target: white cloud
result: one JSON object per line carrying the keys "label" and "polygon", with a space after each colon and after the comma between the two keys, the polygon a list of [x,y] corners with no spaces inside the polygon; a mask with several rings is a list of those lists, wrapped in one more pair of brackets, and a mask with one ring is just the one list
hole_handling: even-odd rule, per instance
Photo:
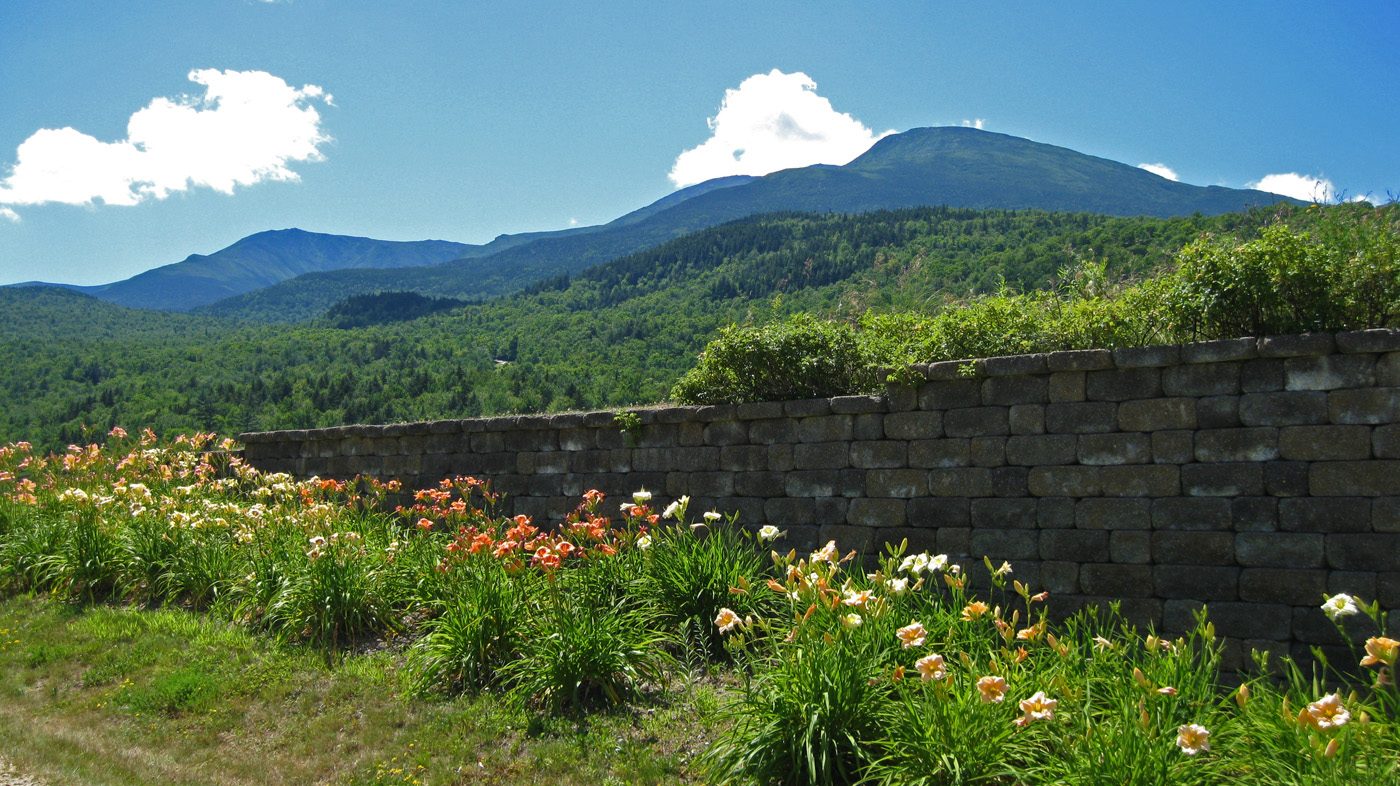
{"label": "white cloud", "polygon": [[1246,184],[1246,187],[1283,195],[1306,201],[1325,202],[1335,201],[1337,194],[1330,180],[1296,173],[1268,174],[1257,181]]}
{"label": "white cloud", "polygon": [[737,89],[727,89],[719,112],[707,121],[713,134],[705,143],[679,154],[668,177],[679,187],[729,175],[762,175],[783,169],[820,164],[844,165],[866,151],[877,139],[893,131],[878,135],[847,114],[835,112],[828,100],[816,94],[816,83],[803,73],[784,74],[776,69],[767,74],[756,74],[744,80]]}
{"label": "white cloud", "polygon": [[978,118],[974,120],[964,120],[961,122],[961,126],[974,128],[980,130],[984,129],[985,123],[985,119],[981,118]]}
{"label": "white cloud", "polygon": [[[224,193],[265,180],[296,181],[299,177],[289,164],[323,159],[319,147],[331,140],[322,130],[316,102],[331,104],[331,96],[313,84],[294,89],[283,80],[263,71],[192,70],[187,78],[205,88],[203,97],[157,98],[129,118],[126,139],[107,143],[71,128],[38,130],[19,146],[13,171],[0,182],[0,206],[57,203],[83,205],[99,200],[108,205],[133,205],[194,187],[205,187]],[[11,209],[0,207],[6,217],[15,216]]]}
{"label": "white cloud", "polygon": [[1179,177],[1176,172],[1164,164],[1160,163],[1153,164],[1149,163],[1141,163],[1137,165],[1140,168],[1172,181],[1179,181]]}
{"label": "white cloud", "polygon": [[8,208],[0,207],[0,218],[15,222],[18,222],[20,219],[17,213]]}

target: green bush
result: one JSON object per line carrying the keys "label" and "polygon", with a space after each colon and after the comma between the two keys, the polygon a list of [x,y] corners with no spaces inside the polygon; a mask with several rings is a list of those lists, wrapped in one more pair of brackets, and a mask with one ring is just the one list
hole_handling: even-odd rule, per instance
{"label": "green bush", "polygon": [[700,357],[699,364],[676,384],[672,392],[673,399],[686,404],[711,404],[816,398],[871,391],[879,385],[875,367],[859,342],[854,328],[847,324],[819,319],[804,313],[782,322],[759,326],[731,326],[721,331],[720,336],[709,344]]}

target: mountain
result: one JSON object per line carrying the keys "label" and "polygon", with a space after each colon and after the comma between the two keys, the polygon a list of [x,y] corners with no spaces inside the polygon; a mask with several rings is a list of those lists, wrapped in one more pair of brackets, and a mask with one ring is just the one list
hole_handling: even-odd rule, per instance
{"label": "mountain", "polygon": [[483,298],[516,291],[535,281],[579,271],[620,256],[651,248],[686,234],[750,215],[782,211],[859,213],[916,206],[937,206],[1082,212],[1120,216],[1218,215],[1294,199],[1259,191],[1197,186],[1171,181],[1140,168],[1016,137],[963,127],[919,128],[879,140],[869,151],[843,167],[822,165],[779,171],[760,178],[727,178],[691,187],[606,225],[537,236],[498,251],[426,267],[394,270],[348,270],[312,273],[201,308],[211,315],[263,321],[295,321],[315,316],[346,297],[378,291],[413,291],[432,296]]}
{"label": "mountain", "polygon": [[402,242],[314,233],[294,228],[256,233],[210,255],[193,254],[180,262],[152,269],[125,280],[99,286],[75,286],[29,282],[20,286],[58,286],[87,294],[105,301],[128,307],[172,311],[183,311],[312,272],[355,268],[400,268],[430,265],[464,257],[483,247],[437,240]]}

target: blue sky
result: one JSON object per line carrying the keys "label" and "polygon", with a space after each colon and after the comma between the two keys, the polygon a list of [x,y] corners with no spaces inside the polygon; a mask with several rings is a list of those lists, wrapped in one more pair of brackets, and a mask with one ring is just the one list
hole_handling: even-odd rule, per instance
{"label": "blue sky", "polygon": [[[0,284],[36,279],[89,285],[118,280],[195,253],[210,253],[254,232],[285,227],[398,240],[435,238],[479,243],[501,234],[601,223],[666,195],[680,182],[731,172],[736,154],[751,171],[847,158],[884,131],[966,123],[1133,164],[1161,164],[1184,182],[1244,187],[1273,174],[1321,179],[1349,195],[1400,193],[1400,72],[1393,45],[1400,37],[1400,5],[1393,2],[1180,2],[1168,4],[990,2],[610,2],[355,2],[351,0],[0,0]],[[774,119],[786,116],[795,133],[773,133]],[[1282,190],[1306,180],[1267,180]]]}

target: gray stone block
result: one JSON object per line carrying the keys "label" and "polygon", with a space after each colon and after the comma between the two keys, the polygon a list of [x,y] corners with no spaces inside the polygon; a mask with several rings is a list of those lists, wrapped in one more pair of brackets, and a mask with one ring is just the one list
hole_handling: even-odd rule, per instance
{"label": "gray stone block", "polygon": [[1389,352],[1378,356],[1376,367],[1376,385],[1384,387],[1400,387],[1400,352]]}
{"label": "gray stone block", "polygon": [[749,441],[754,444],[765,445],[774,444],[793,443],[797,441],[797,422],[789,418],[778,418],[776,419],[761,419],[749,421]]}
{"label": "gray stone block", "polygon": [[882,395],[853,395],[831,398],[830,403],[831,411],[836,414],[852,414],[879,413],[885,411],[886,401]]}
{"label": "gray stone block", "polygon": [[948,498],[921,498],[909,500],[907,506],[909,524],[912,526],[938,528],[951,527],[968,527],[970,523],[970,500],[966,498],[952,497]]}
{"label": "gray stone block", "polygon": [[1239,396],[1212,396],[1199,399],[1197,403],[1197,423],[1199,429],[1211,429],[1235,427],[1240,425],[1239,412]]}
{"label": "gray stone block", "polygon": [[[1381,533],[1400,533],[1400,497],[1382,497],[1372,500],[1371,513],[1371,527],[1374,532]],[[1400,565],[1396,565],[1399,570]]]}
{"label": "gray stone block", "polygon": [[703,427],[703,438],[705,444],[715,446],[724,446],[742,444],[748,442],[748,428],[745,422],[729,420],[711,423]]}
{"label": "gray stone block", "polygon": [[1179,398],[1145,399],[1121,402],[1118,409],[1118,425],[1121,430],[1131,432],[1152,432],[1177,429],[1195,429],[1197,425],[1196,398]]}
{"label": "gray stone block", "polygon": [[1138,433],[1112,433],[1108,434],[1085,434],[1078,437],[1077,456],[1079,464],[1092,465],[1139,464],[1150,462],[1151,457],[1151,441],[1149,435]]}
{"label": "gray stone block", "polygon": [[1151,434],[1153,462],[1159,464],[1183,464],[1194,461],[1194,431],[1188,430],[1155,431]]}
{"label": "gray stone block", "polygon": [[818,442],[849,441],[852,437],[853,427],[853,415],[828,415],[801,418],[798,422],[797,429],[798,441],[807,443]]}
{"label": "gray stone block", "polygon": [[1243,570],[1240,577],[1239,588],[1240,599],[1257,603],[1278,603],[1296,606],[1307,605],[1318,605],[1327,592],[1327,571],[1281,568],[1251,568]]}
{"label": "gray stone block", "polygon": [[1400,330],[1392,328],[1372,329],[1338,333],[1335,337],[1337,350],[1345,354],[1392,352],[1400,350]]}
{"label": "gray stone block", "polygon": [[1075,350],[1051,352],[1045,356],[1047,369],[1053,372],[1068,371],[1082,371],[1111,369],[1115,367],[1112,349],[1092,349],[1090,350]]}
{"label": "gray stone block", "polygon": [[1144,530],[1153,527],[1151,501],[1144,499],[1122,498],[1081,499],[1075,506],[1075,525],[1078,530]]}
{"label": "gray stone block", "polygon": [[850,465],[850,442],[824,442],[822,443],[803,443],[794,446],[793,453],[795,468],[800,470],[815,469],[844,469]]}
{"label": "gray stone block", "polygon": [[743,497],[763,498],[780,497],[786,495],[785,482],[785,473],[779,472],[767,472],[755,471],[736,473],[734,481],[735,493]]}
{"label": "gray stone block", "polygon": [[1115,402],[1133,399],[1156,398],[1162,395],[1160,368],[1122,368],[1110,370],[1086,372],[1086,396],[1089,401],[1108,401]]}
{"label": "gray stone block", "polygon": [[995,406],[986,406],[949,410],[944,415],[944,432],[950,437],[1003,436],[1009,434],[1009,412],[1007,407]]}
{"label": "gray stone block", "polygon": [[1016,436],[1009,437],[1006,444],[1005,453],[1007,463],[1019,466],[1063,465],[1075,463],[1077,455],[1078,437],[1071,434],[1055,434],[1051,435]]}
{"label": "gray stone block", "polygon": [[967,557],[971,552],[971,529],[958,527],[944,527],[937,530],[936,534],[937,552],[946,554],[952,557]]}
{"label": "gray stone block", "polygon": [[1110,562],[1124,564],[1148,564],[1152,563],[1151,544],[1152,532],[1141,530],[1115,530],[1110,532],[1109,551]]}
{"label": "gray stone block", "polygon": [[759,445],[737,445],[720,448],[720,469],[727,471],[749,472],[766,470],[768,466],[768,447]]}
{"label": "gray stone block", "polygon": [[860,441],[884,439],[884,415],[878,413],[854,414],[853,421],[853,439]]}
{"label": "gray stone block", "polygon": [[1000,467],[1006,463],[1006,437],[976,437],[971,439],[970,450],[970,461],[974,466],[985,467]]}
{"label": "gray stone block", "polygon": [[1211,464],[1189,464],[1181,467],[1182,492],[1188,497],[1224,497],[1259,496],[1264,493],[1263,465],[1255,462],[1234,462]]}
{"label": "gray stone block", "polygon": [[1048,383],[1048,397],[1050,402],[1083,402],[1086,398],[1086,384],[1085,371],[1064,371],[1051,374]]}
{"label": "gray stone block", "polygon": [[1335,497],[1331,498],[1292,498],[1281,500],[1279,504],[1279,524],[1282,531],[1295,532],[1346,533],[1362,533],[1370,531],[1371,499]]}
{"label": "gray stone block", "polygon": [[942,497],[987,497],[994,496],[993,477],[990,468],[959,468],[934,469],[928,472],[929,492],[931,496]]}
{"label": "gray stone block", "polygon": [[920,387],[918,394],[918,408],[922,410],[946,410],[981,406],[981,391],[980,382],[975,379],[952,379],[929,382]]}
{"label": "gray stone block", "polygon": [[1152,534],[1152,552],[1154,561],[1160,565],[1202,565],[1225,566],[1235,564],[1234,546],[1235,534],[1230,532],[1210,531],[1157,531]]}
{"label": "gray stone block", "polygon": [[1258,339],[1259,353],[1261,357],[1280,357],[1287,358],[1303,356],[1325,356],[1335,351],[1335,342],[1331,333],[1321,333],[1293,334],[1262,337]]}
{"label": "gray stone block", "polygon": [[1107,497],[1162,497],[1175,496],[1181,493],[1180,467],[1170,465],[1122,465],[1102,467],[1100,474],[1103,495]]}
{"label": "gray stone block", "polygon": [[1282,391],[1284,387],[1284,366],[1281,358],[1251,360],[1244,363],[1241,370],[1241,392],[1248,393]]}
{"label": "gray stone block", "polygon": [[1329,534],[1325,536],[1327,565],[1333,569],[1353,571],[1393,571],[1400,560],[1400,534]]}
{"label": "gray stone block", "polygon": [[1252,359],[1257,357],[1257,341],[1253,337],[1207,341],[1184,344],[1181,348],[1181,361],[1188,364],[1207,363]]}
{"label": "gray stone block", "polygon": [[1279,455],[1286,460],[1309,461],[1330,460],[1362,460],[1370,458],[1372,437],[1370,427],[1362,425],[1311,425],[1307,426],[1292,426],[1281,428],[1279,435]]}
{"label": "gray stone block", "polygon": [[867,471],[865,493],[871,497],[883,497],[908,498],[928,496],[928,472],[918,469],[879,469]]}
{"label": "gray stone block", "polygon": [[865,474],[859,471],[821,470],[796,470],[787,473],[785,477],[785,489],[788,497],[811,497],[862,496],[865,490],[863,476],[857,488],[852,489],[850,483],[851,477],[849,473]]}
{"label": "gray stone block", "polygon": [[670,469],[680,471],[720,471],[720,449],[716,447],[697,447],[681,447],[671,448],[667,451],[671,456]]}
{"label": "gray stone block", "polygon": [[1117,414],[1118,406],[1115,402],[1066,402],[1049,404],[1046,408],[1046,428],[1050,434],[1072,434],[1116,432],[1118,420]]}
{"label": "gray stone block", "polygon": [[1082,564],[1079,573],[1079,581],[1083,592],[1092,595],[1099,595],[1117,598],[1148,597],[1153,596],[1154,588],[1152,569],[1149,565],[1094,564]]}
{"label": "gray stone block", "polygon": [[1113,354],[1115,366],[1120,369],[1146,367],[1155,367],[1172,366],[1180,363],[1180,345],[1156,345],[1141,347],[1129,347],[1114,349]]}
{"label": "gray stone block", "polygon": [[1236,533],[1234,549],[1236,563],[1246,567],[1264,567],[1297,569],[1310,568],[1322,568],[1325,564],[1325,536],[1321,534],[1275,532],[1255,533]]}
{"label": "gray stone block", "polygon": [[943,436],[943,413],[939,411],[912,411],[886,415],[884,421],[884,431],[887,438],[901,440],[935,439]]}
{"label": "gray stone block", "polygon": [[823,543],[835,540],[839,550],[843,555],[853,550],[859,554],[870,555],[877,554],[879,549],[874,539],[875,529],[870,527],[849,525],[844,523],[823,524],[820,528],[818,540]]}
{"label": "gray stone block", "polygon": [[1036,404],[1021,404],[1011,406],[1009,410],[1008,424],[1010,432],[1015,435],[1036,435],[1045,433],[1045,406]]}
{"label": "gray stone block", "polygon": [[1039,534],[1036,530],[988,529],[974,529],[971,532],[969,543],[970,556],[982,555],[990,557],[995,561],[1008,560],[1035,560],[1039,552]]}
{"label": "gray stone block", "polygon": [[900,527],[906,525],[906,502],[901,499],[877,499],[857,498],[850,500],[846,523],[857,526],[868,527]]}
{"label": "gray stone block", "polygon": [[1306,462],[1296,461],[1267,462],[1263,466],[1263,479],[1266,494],[1277,497],[1293,497],[1309,495],[1309,466]]}
{"label": "gray stone block", "polygon": [[1361,462],[1340,461],[1311,463],[1309,470],[1309,488],[1312,495],[1322,497],[1345,496],[1360,496],[1371,497],[1392,496],[1400,485],[1400,461],[1390,460],[1372,460]]}
{"label": "gray stone block", "polygon": [[729,472],[690,472],[689,476],[688,493],[696,496],[723,498],[735,496],[735,473]]}
{"label": "gray stone block", "polygon": [[954,439],[922,440],[909,443],[909,466],[917,468],[944,468],[968,466],[970,462],[970,439]]}
{"label": "gray stone block", "polygon": [[1195,615],[1204,607],[1207,612],[1207,618],[1214,623],[1218,635],[1233,639],[1265,639],[1285,642],[1292,636],[1292,608],[1282,604],[1260,604],[1244,602],[1214,602],[1207,605],[1195,600],[1167,600],[1163,607],[1163,632],[1173,635],[1195,629]]}
{"label": "gray stone block", "polygon": [[971,524],[972,528],[1011,529],[1036,529],[1037,501],[1033,499],[1014,499],[980,498],[971,500]]}
{"label": "gray stone block", "polygon": [[993,492],[998,497],[1030,497],[1028,483],[1029,469],[1024,467],[998,467],[992,470],[993,484]]}
{"label": "gray stone block", "polygon": [[1076,500],[1068,497],[1045,497],[1037,500],[1038,509],[1037,514],[1039,527],[1043,530],[1050,529],[1065,529],[1074,527],[1076,515]]}
{"label": "gray stone block", "polygon": [[1356,390],[1338,390],[1328,394],[1328,410],[1330,422],[1341,424],[1388,424],[1400,421],[1400,387],[1382,387]]}
{"label": "gray stone block", "polygon": [[1048,402],[1048,377],[1044,375],[1018,375],[1016,376],[992,376],[982,381],[982,403],[986,405],[1008,406],[1018,404],[1042,404]]}
{"label": "gray stone block", "polygon": [[1328,394],[1321,391],[1281,391],[1279,392],[1246,394],[1241,397],[1239,415],[1243,426],[1284,426],[1328,423]]}
{"label": "gray stone block", "polygon": [[1078,563],[1105,563],[1110,561],[1109,550],[1109,532],[1101,531],[1068,529],[1041,531],[1039,542],[1039,558],[1045,560],[1057,560]]}
{"label": "gray stone block", "polygon": [[862,441],[850,443],[849,453],[851,466],[866,469],[879,469],[902,468],[908,465],[908,444],[901,441]]}
{"label": "gray stone block", "polygon": [[1222,362],[1175,366],[1162,370],[1162,393],[1167,396],[1182,396],[1195,397],[1215,395],[1228,395],[1240,393],[1241,384],[1241,364],[1237,362]]}
{"label": "gray stone block", "polygon": [[1047,371],[1047,356],[1043,353],[1037,353],[987,358],[981,361],[980,368],[983,375],[990,377],[1016,376],[1040,374]]}
{"label": "gray stone block", "polygon": [[1239,600],[1240,568],[1230,567],[1186,565],[1160,565],[1153,568],[1154,586],[1157,595],[1165,599],[1186,599],[1207,602]]}
{"label": "gray stone block", "polygon": [[1231,500],[1231,516],[1233,528],[1236,532],[1267,532],[1279,530],[1278,513],[1278,500],[1271,497],[1238,497]]}
{"label": "gray stone block", "polygon": [[958,381],[968,378],[974,378],[982,376],[979,367],[981,360],[975,359],[958,359],[931,363],[924,367],[925,377],[930,381]]}
{"label": "gray stone block", "polygon": [[783,414],[788,417],[803,419],[815,417],[827,416],[831,413],[830,400],[823,398],[794,401],[787,401],[783,403]]}
{"label": "gray stone block", "polygon": [[1347,388],[1364,388],[1375,384],[1375,357],[1370,355],[1327,355],[1318,357],[1291,357],[1284,361],[1285,390],[1331,390]]}
{"label": "gray stone block", "polygon": [[1195,438],[1195,454],[1198,462],[1260,462],[1278,459],[1278,429],[1270,427],[1253,427],[1249,428],[1204,429],[1197,432]]}
{"label": "gray stone block", "polygon": [[1388,459],[1395,459],[1400,458],[1400,425],[1391,424],[1378,427],[1373,430],[1371,444],[1372,454],[1375,458]]}
{"label": "gray stone block", "polygon": [[1157,530],[1194,530],[1227,531],[1232,529],[1231,510],[1230,500],[1223,498],[1162,498],[1151,500],[1151,513],[1152,527]]}
{"label": "gray stone block", "polygon": [[1041,563],[1040,578],[1041,586],[1053,595],[1075,594],[1081,592],[1078,580],[1079,565],[1075,562],[1046,561]]}
{"label": "gray stone block", "polygon": [[1055,496],[1084,497],[1098,496],[1101,492],[1101,485],[1098,467],[1072,466],[1040,466],[1031,468],[1028,478],[1028,486],[1031,494],[1038,497]]}
{"label": "gray stone block", "polygon": [[753,402],[751,403],[741,403],[736,406],[736,417],[741,420],[773,420],[782,418],[783,414],[782,402]]}

